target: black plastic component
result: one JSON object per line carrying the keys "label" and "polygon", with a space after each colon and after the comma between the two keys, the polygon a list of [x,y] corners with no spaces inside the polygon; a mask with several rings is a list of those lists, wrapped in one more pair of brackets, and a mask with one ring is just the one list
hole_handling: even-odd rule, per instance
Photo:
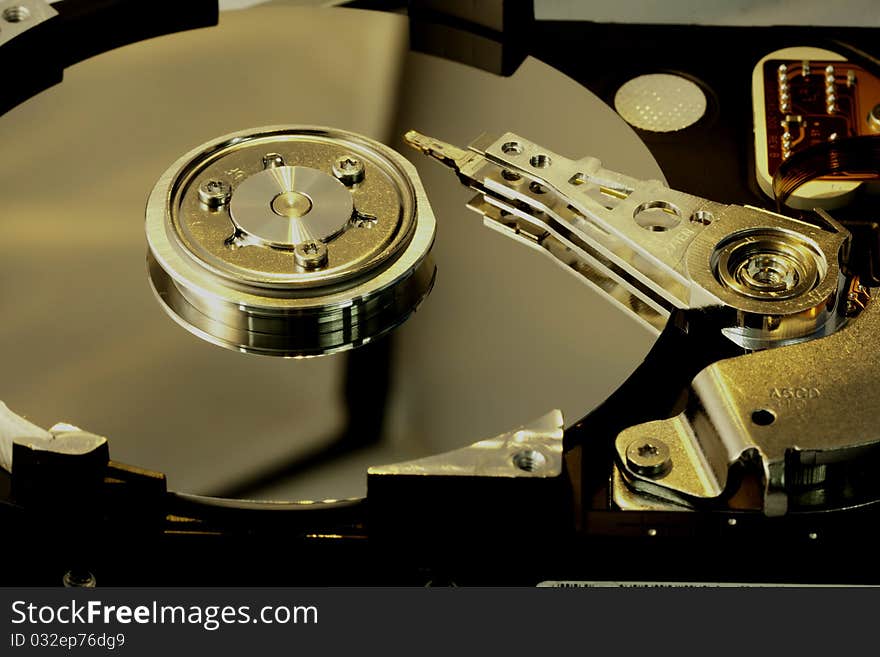
{"label": "black plastic component", "polygon": [[[751,83],[753,66],[764,56],[778,49],[795,46],[813,46],[839,52],[844,56],[875,49],[877,30],[869,28],[813,27],[799,26],[745,27],[690,25],[604,24],[585,22],[535,21],[529,36],[530,54],[574,78],[613,107],[615,94],[623,83],[641,74],[664,73],[680,75],[698,84],[707,95],[707,111],[703,118],[684,130],[663,133],[634,129],[651,151],[672,187],[721,202],[771,206],[772,202],[757,188],[754,171]],[[871,63],[863,57],[858,61],[867,67]]]}
{"label": "black plastic component", "polygon": [[106,441],[84,454],[69,454],[47,450],[16,442],[13,446],[13,460],[12,497],[15,503],[23,506],[44,508],[65,514],[89,502],[94,507],[103,485],[105,470],[109,460],[109,451]]}
{"label": "black plastic component", "polygon": [[411,49],[465,64],[498,75],[509,76],[517,70],[527,55],[527,35],[534,20],[533,3],[520,0],[493,0],[477,3],[452,3],[439,0],[410,0],[409,7]]}
{"label": "black plastic component", "polygon": [[216,0],[189,0],[182,2],[167,0],[66,0],[53,6],[58,15],[29,29],[0,48],[0,67],[4,71],[3,82],[0,86],[0,113],[4,113],[22,102],[62,80],[64,69],[91,56],[125,45],[157,36],[216,24],[218,20],[218,5]]}

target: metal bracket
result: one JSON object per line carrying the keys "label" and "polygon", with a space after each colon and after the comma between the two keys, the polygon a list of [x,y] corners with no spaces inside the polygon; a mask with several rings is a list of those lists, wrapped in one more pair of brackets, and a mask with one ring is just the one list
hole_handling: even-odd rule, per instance
{"label": "metal bracket", "polygon": [[44,22],[58,15],[57,11],[45,0],[0,0],[0,47],[16,37]]}
{"label": "metal bracket", "polygon": [[[781,515],[792,509],[852,507],[875,499],[878,491],[874,473],[880,453],[880,432],[876,428],[876,410],[880,405],[880,392],[876,385],[876,364],[880,358],[880,304],[873,303],[839,332],[820,339],[719,361],[705,368],[693,380],[688,408],[676,417],[637,425],[620,432],[615,443],[622,480],[629,489],[684,506],[727,505],[749,479],[730,476],[735,467],[756,474],[760,487],[754,503],[768,515]],[[662,448],[668,455],[664,470],[651,471],[627,456],[634,447],[643,446],[646,453]]]}
{"label": "metal bracket", "polygon": [[391,465],[369,467],[368,473],[370,477],[395,475],[541,478],[558,476],[562,470],[562,443],[564,428],[562,413],[558,410],[554,410],[528,424],[490,439],[484,440],[463,448],[437,455]]}
{"label": "metal bracket", "polygon": [[[512,541],[549,542],[571,518],[571,491],[563,464],[563,419],[560,410],[555,410],[529,424],[464,448],[438,455],[397,464],[369,468],[368,473],[368,493],[370,536],[396,547],[420,545],[432,552],[459,552],[478,537],[492,544]],[[458,538],[465,535],[470,539],[462,544]]]}

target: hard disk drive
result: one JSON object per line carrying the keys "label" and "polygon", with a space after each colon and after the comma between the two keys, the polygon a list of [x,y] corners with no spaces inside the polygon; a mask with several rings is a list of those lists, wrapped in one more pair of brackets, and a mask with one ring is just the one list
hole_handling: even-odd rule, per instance
{"label": "hard disk drive", "polygon": [[0,56],[5,57],[0,188],[6,232],[0,246],[4,352],[0,423],[0,503],[10,583],[88,586],[154,584],[433,585],[653,582],[874,584],[880,434],[876,431],[880,239],[876,182],[880,152],[880,72],[874,27],[742,26],[546,19],[547,8],[520,2],[379,2],[308,8],[281,1],[219,13],[216,2],[2,0],[0,4]]}

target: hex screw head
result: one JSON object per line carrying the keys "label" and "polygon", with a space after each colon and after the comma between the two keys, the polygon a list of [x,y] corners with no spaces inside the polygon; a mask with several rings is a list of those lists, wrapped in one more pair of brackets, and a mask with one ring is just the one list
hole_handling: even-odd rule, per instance
{"label": "hex screw head", "polygon": [[347,154],[335,159],[332,169],[334,176],[347,186],[361,182],[365,176],[365,170],[363,160],[353,155]]}
{"label": "hex screw head", "polygon": [[96,579],[92,573],[87,571],[69,570],[63,575],[62,582],[64,587],[69,588],[96,588]]}
{"label": "hex screw head", "polygon": [[231,197],[232,192],[232,188],[230,184],[221,180],[207,180],[202,183],[199,188],[198,193],[200,201],[209,208],[218,208],[228,203]]}
{"label": "hex screw head", "polygon": [[665,474],[671,469],[672,463],[669,447],[662,441],[651,438],[640,438],[629,443],[626,450],[627,465],[638,474],[652,478],[657,478]]}
{"label": "hex screw head", "polygon": [[284,166],[285,162],[283,158],[280,154],[272,152],[274,153],[268,153],[262,157],[262,162],[264,169],[274,168]]}
{"label": "hex screw head", "polygon": [[297,264],[306,269],[317,269],[325,265],[328,259],[328,251],[326,246],[323,242],[317,241],[308,241],[296,245],[294,249],[294,257]]}

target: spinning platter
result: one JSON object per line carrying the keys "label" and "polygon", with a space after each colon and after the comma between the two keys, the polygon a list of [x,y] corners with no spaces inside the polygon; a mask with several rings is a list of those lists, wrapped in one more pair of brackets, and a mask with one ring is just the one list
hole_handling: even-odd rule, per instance
{"label": "spinning platter", "polygon": [[[166,472],[174,489],[219,494],[325,446],[345,430],[348,419],[345,385],[349,363],[356,362],[357,395],[384,407],[378,443],[331,466],[310,469],[269,490],[247,490],[247,494],[300,498],[345,497],[364,493],[366,465],[431,453],[493,436],[560,406],[570,422],[585,414],[584,399],[599,402],[624,379],[650,346],[650,336],[571,276],[487,229],[465,207],[467,193],[400,141],[410,127],[462,142],[483,130],[517,130],[576,156],[594,154],[611,167],[647,178],[662,176],[645,147],[614,112],[569,78],[532,59],[509,79],[408,50],[406,19],[381,13],[267,6],[222,15],[220,26],[141,43],[99,56],[69,69],[65,83],[13,110],[0,125],[5,153],[0,179],[6,236],[0,245],[0,282],[6,311],[2,329],[6,378],[2,399],[14,410],[43,427],[64,420],[113,439],[113,458]],[[389,338],[385,356],[361,364],[356,353],[293,361],[236,353],[203,342],[169,320],[152,295],[145,265],[144,207],[161,173],[190,149],[228,133],[276,124],[313,124],[355,132],[387,144],[415,162],[437,219],[435,289],[414,316]],[[388,385],[387,400],[375,391]]]}
{"label": "spinning platter", "polygon": [[[340,498],[364,494],[366,465],[389,463],[459,447],[502,433],[559,407],[570,424],[613,391],[648,351],[653,337],[577,279],[535,253],[482,227],[480,218],[465,208],[469,195],[452,177],[402,143],[402,135],[412,128],[461,144],[482,132],[516,132],[572,158],[595,155],[609,168],[645,179],[664,177],[640,139],[608,106],[572,80],[537,60],[527,59],[510,78],[409,50],[405,17],[350,9],[305,9],[272,5],[222,14],[219,26],[140,43],[95,57],[68,70],[64,82],[8,113],[0,126],[5,155],[0,176],[5,232],[0,248],[4,385],[0,397],[15,411],[44,427],[63,420],[112,439],[112,458],[165,472],[171,488],[198,493],[293,499]],[[433,290],[398,328],[353,351],[295,360],[240,353],[201,340],[171,320],[153,295],[145,261],[144,209],[160,175],[185,154],[229,134],[279,125],[320,126],[374,140],[411,160],[436,220]],[[332,459],[315,457],[351,438],[353,425],[371,439],[353,449],[337,449]]]}

